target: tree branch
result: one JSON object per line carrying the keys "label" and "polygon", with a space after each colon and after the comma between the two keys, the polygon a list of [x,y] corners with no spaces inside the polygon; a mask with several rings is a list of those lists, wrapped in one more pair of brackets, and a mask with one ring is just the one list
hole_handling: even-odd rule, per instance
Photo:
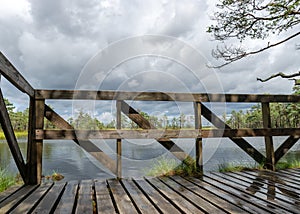
{"label": "tree branch", "polygon": [[[250,55],[254,55],[264,51],[268,49],[272,48],[288,41],[300,35],[300,31],[296,33],[276,43],[270,44],[269,44],[265,47],[255,51],[245,52],[242,53],[238,55],[232,56],[232,53],[228,55],[229,57],[227,58],[225,57],[225,59],[227,62],[217,66],[210,66],[208,67],[215,68],[220,68],[232,63],[240,59]],[[218,53],[220,56],[220,58],[224,58],[224,56],[226,56],[226,49],[223,53],[220,49]]]}
{"label": "tree branch", "polygon": [[[288,75],[281,72],[280,72],[276,74],[272,75],[269,77],[265,79],[257,78],[258,81],[264,82],[269,81],[269,80],[277,77],[286,78],[290,78],[300,76],[300,71],[297,72],[289,75]],[[294,80],[296,81],[296,79],[291,79]]]}

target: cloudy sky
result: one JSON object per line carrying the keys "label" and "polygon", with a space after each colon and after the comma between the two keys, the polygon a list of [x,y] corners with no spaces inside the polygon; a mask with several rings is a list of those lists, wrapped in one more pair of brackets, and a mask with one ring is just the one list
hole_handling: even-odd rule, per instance
{"label": "cloudy sky", "polygon": [[[91,89],[108,90],[197,92],[238,93],[290,93],[294,82],[286,80],[275,79],[267,83],[256,82],[257,77],[266,77],[277,72],[291,73],[299,70],[299,63],[300,51],[296,51],[295,46],[297,41],[293,40],[283,45],[264,53],[241,60],[218,70],[208,69],[205,65],[221,63],[211,58],[211,51],[217,44],[210,35],[206,33],[206,29],[211,23],[210,17],[216,9],[215,1],[195,0],[182,0],[178,1],[170,0],[159,1],[113,0],[14,0],[8,1],[0,0],[0,50],[18,69],[34,88],[53,89]],[[139,106],[150,113],[165,114],[175,114],[181,112],[187,114],[192,108],[185,108],[181,110],[180,104],[176,105],[166,104],[166,110],[162,110],[162,106],[157,107],[143,104]],[[2,80],[1,84],[5,95],[10,100],[20,109],[25,108],[27,100],[10,87],[7,82]],[[93,104],[93,108],[102,109],[93,114],[103,120],[110,120],[114,106],[107,104]],[[65,115],[70,115],[70,102],[51,103],[57,111]],[[271,38],[267,41],[250,41],[246,44],[251,48],[258,48],[270,41],[274,41],[279,38]]]}

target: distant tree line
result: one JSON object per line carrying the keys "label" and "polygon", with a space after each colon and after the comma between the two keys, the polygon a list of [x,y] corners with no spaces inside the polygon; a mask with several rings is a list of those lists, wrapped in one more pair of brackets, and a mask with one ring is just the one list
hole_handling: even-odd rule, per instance
{"label": "distant tree line", "polygon": [[[300,103],[270,103],[271,121],[272,128],[300,128]],[[227,124],[233,128],[259,128],[263,127],[262,120],[262,114],[261,103],[256,105],[252,106],[250,110],[245,111],[239,110],[241,111],[232,111],[230,117],[228,118],[224,115]],[[294,90],[294,94],[300,95],[300,86],[295,86],[293,90]]]}
{"label": "distant tree line", "polygon": [[[165,115],[158,117],[159,116],[150,115],[146,112],[138,111],[141,115],[157,128],[168,128],[172,129],[187,128],[193,128],[193,116],[192,119],[190,115],[189,119],[185,114],[181,114],[177,117],[169,117]],[[114,119],[108,123],[105,124],[89,114],[80,110],[76,117],[72,117],[67,120],[75,129],[89,129],[93,130],[100,129],[112,129],[116,127],[116,120]],[[125,129],[135,129],[139,128],[138,125],[128,118],[126,115],[122,114],[121,117],[121,127]]]}

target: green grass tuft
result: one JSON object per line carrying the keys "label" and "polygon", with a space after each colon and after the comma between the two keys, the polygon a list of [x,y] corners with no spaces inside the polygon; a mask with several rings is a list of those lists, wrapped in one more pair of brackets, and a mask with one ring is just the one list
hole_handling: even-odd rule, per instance
{"label": "green grass tuft", "polygon": [[259,164],[261,165],[254,164],[254,165],[249,164],[245,165],[241,165],[233,163],[221,163],[223,164],[219,164],[218,169],[219,172],[237,172],[245,170],[252,170],[256,169],[260,170],[263,169],[263,165]]}
{"label": "green grass tuft", "polygon": [[171,176],[175,175],[186,176],[200,176],[202,173],[198,171],[196,167],[195,160],[191,159],[186,159],[181,163],[177,163],[179,162],[174,159],[162,158],[155,161],[147,172],[146,174],[149,176]]}
{"label": "green grass tuft", "polygon": [[0,167],[0,192],[2,192],[9,188],[11,186],[15,185],[16,183],[16,178],[12,175],[9,173],[8,173],[6,169],[1,169]]}
{"label": "green grass tuft", "polygon": [[276,165],[276,169],[278,170],[285,169],[296,168],[300,168],[300,161],[298,160],[292,160],[290,161],[282,162],[278,162]]}

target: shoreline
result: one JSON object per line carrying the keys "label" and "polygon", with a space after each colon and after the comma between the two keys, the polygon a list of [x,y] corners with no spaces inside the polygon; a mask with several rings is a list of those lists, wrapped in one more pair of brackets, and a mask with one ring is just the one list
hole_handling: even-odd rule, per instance
{"label": "shoreline", "polygon": [[[14,132],[17,139],[23,138],[27,138],[28,134],[27,131],[16,131]],[[3,131],[0,131],[0,140],[5,140],[5,136]]]}

